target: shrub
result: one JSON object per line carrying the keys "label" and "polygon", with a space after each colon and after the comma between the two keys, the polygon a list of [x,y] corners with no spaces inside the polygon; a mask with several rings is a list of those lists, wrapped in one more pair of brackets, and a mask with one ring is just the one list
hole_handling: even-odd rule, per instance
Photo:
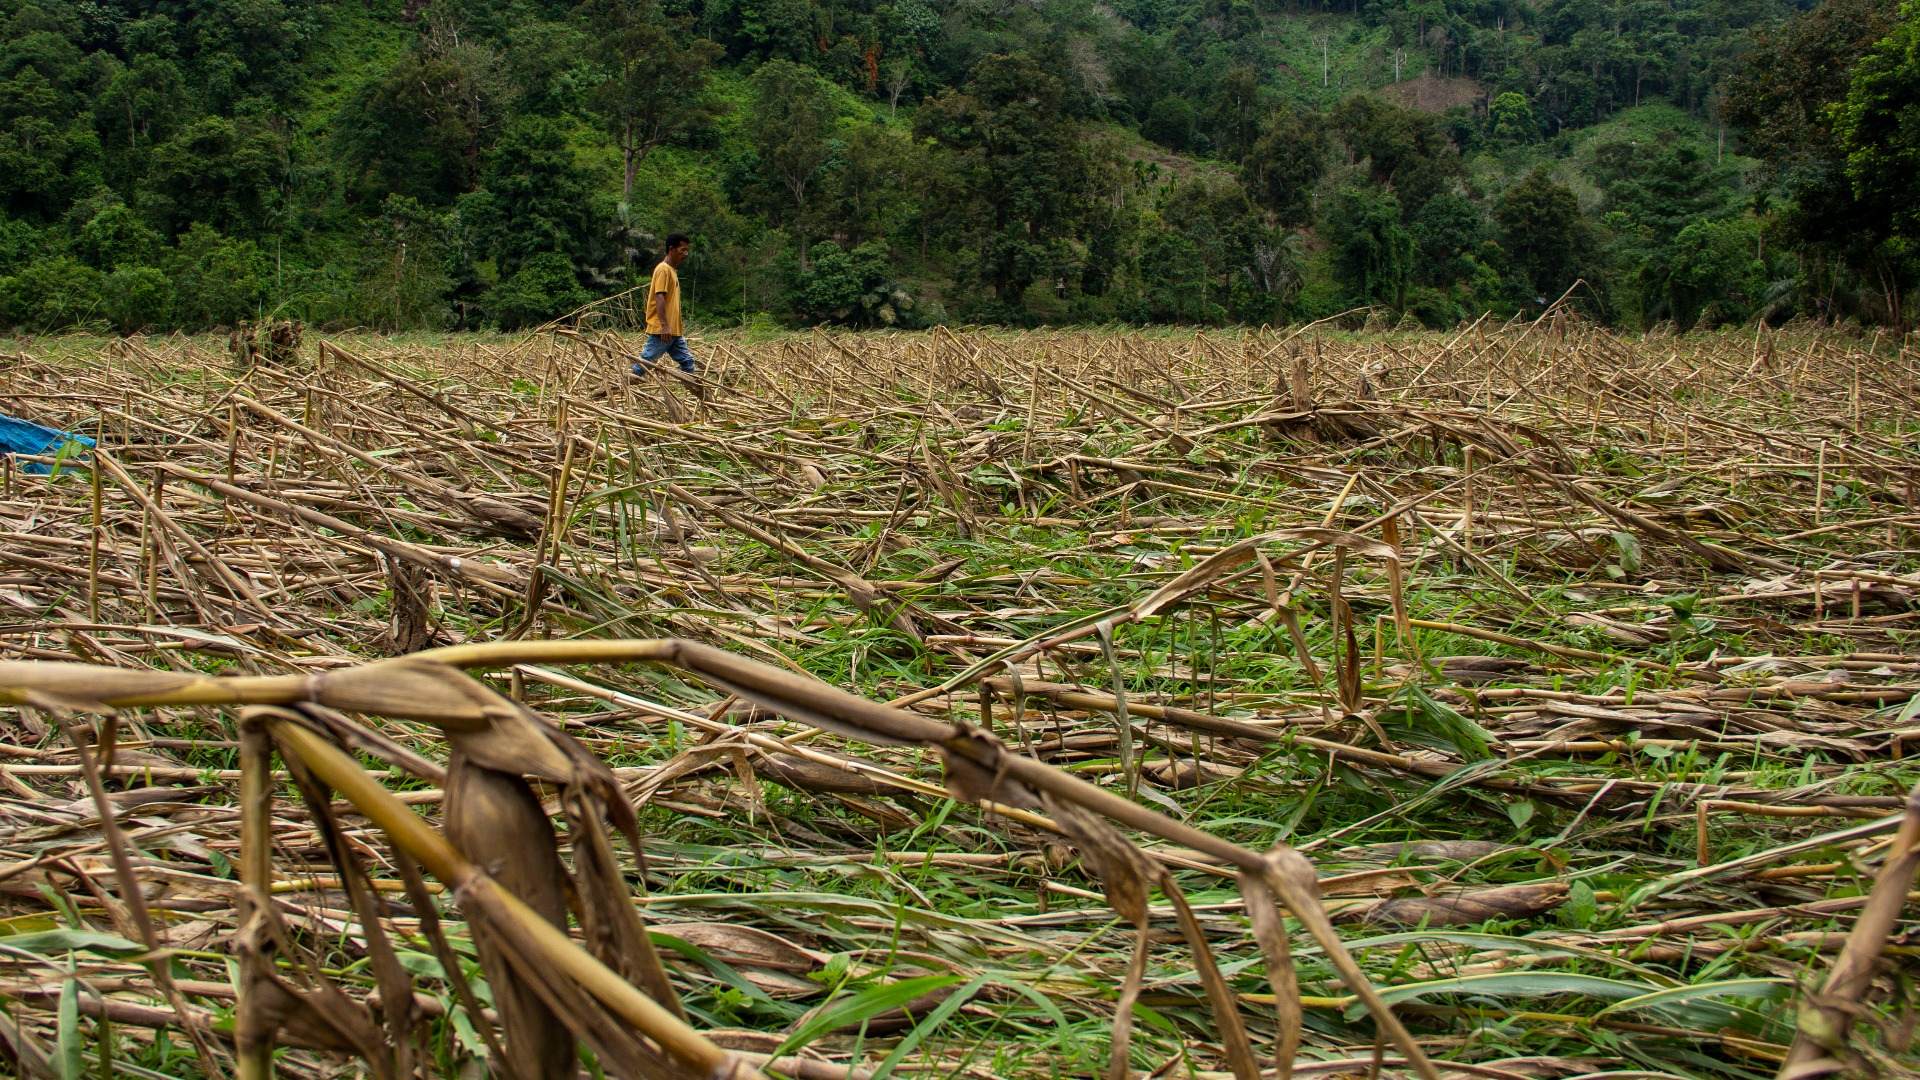
{"label": "shrub", "polygon": [[169,324],[174,303],[173,281],[160,269],[148,266],[122,267],[107,276],[104,282],[103,308],[105,316],[116,331],[128,333]]}
{"label": "shrub", "polygon": [[1760,305],[1767,284],[1764,266],[1758,258],[1759,224],[1749,217],[1717,221],[1698,221],[1685,226],[1674,239],[1667,281],[1667,306],[1671,318],[1682,328],[1742,322]]}
{"label": "shrub", "polygon": [[566,255],[555,252],[545,252],[533,256],[516,272],[489,292],[486,306],[501,329],[513,329],[540,324],[569,312],[589,302],[593,298],[579,284],[572,264]]}
{"label": "shrub", "polygon": [[0,321],[20,328],[40,331],[70,328],[98,318],[101,314],[102,274],[69,256],[55,256],[31,262],[16,274],[0,281]]}
{"label": "shrub", "polygon": [[10,218],[0,211],[0,276],[13,273],[33,260],[35,254],[46,250],[46,241],[40,231],[26,221]]}
{"label": "shrub", "polygon": [[174,281],[177,323],[190,328],[232,324],[256,315],[268,294],[268,269],[265,258],[252,241],[227,239],[211,226],[198,222],[179,238],[166,266]]}
{"label": "shrub", "polygon": [[140,266],[152,262],[164,244],[163,239],[132,210],[123,204],[115,202],[91,216],[80,229],[74,245],[75,253],[89,264],[103,271],[112,271],[121,267]]}
{"label": "shrub", "polygon": [[871,241],[848,251],[829,241],[816,244],[810,252],[811,268],[800,275],[794,298],[795,308],[809,321],[861,326],[898,326],[911,320],[915,303],[911,295],[892,277],[887,246],[881,241]]}
{"label": "shrub", "polygon": [[1530,103],[1524,95],[1516,92],[1509,91],[1500,94],[1494,98],[1489,107],[1489,122],[1490,134],[1495,142],[1509,145],[1532,142],[1538,135],[1538,123]]}

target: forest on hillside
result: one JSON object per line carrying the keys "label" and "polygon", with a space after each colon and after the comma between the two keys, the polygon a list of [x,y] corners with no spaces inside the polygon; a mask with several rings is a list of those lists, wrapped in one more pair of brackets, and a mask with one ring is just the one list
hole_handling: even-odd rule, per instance
{"label": "forest on hillside", "polygon": [[1872,0],[1109,0],[0,0],[0,326],[22,331],[202,329],[266,317],[389,330],[509,329],[535,325],[642,282],[666,232],[690,232],[697,244],[682,276],[695,326],[747,321],[908,326],[940,322],[1261,324],[1316,318],[1362,306],[1436,326],[1532,311],[1563,296],[1614,326],[1708,326],[1799,317],[1907,324],[1920,269],[1920,210],[1909,195],[1920,164],[1920,3]]}

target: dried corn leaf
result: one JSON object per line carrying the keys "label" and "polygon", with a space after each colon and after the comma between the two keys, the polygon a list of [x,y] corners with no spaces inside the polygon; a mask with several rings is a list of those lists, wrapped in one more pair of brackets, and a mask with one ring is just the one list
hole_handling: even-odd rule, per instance
{"label": "dried corn leaf", "polygon": [[1335,921],[1401,925],[1449,926],[1475,924],[1492,919],[1517,919],[1529,917],[1559,906],[1569,897],[1569,885],[1555,881],[1488,888],[1464,889],[1424,896],[1387,899],[1343,909],[1334,914]]}

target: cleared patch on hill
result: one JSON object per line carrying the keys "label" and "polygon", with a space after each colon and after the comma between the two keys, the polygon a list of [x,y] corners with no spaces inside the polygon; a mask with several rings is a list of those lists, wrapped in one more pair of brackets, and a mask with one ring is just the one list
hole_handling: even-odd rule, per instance
{"label": "cleared patch on hill", "polygon": [[1431,113],[1442,113],[1457,107],[1470,107],[1487,97],[1485,87],[1478,81],[1470,78],[1438,76],[1429,72],[1381,88],[1377,93],[1401,106]]}

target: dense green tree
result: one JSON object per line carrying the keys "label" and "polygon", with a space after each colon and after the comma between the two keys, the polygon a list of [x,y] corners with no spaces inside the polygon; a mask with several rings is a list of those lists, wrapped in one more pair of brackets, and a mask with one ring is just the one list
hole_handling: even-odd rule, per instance
{"label": "dense green tree", "polygon": [[1143,239],[1140,259],[1142,268],[1141,296],[1137,316],[1141,321],[1203,324],[1220,321],[1226,312],[1213,298],[1213,283],[1199,245],[1189,236],[1177,229],[1161,226],[1149,228]]}
{"label": "dense green tree", "polygon": [[446,325],[449,315],[446,297],[453,287],[448,224],[443,215],[404,195],[394,194],[385,199],[380,216],[368,223],[359,251],[356,295],[360,312],[354,321],[385,330]]}
{"label": "dense green tree", "polygon": [[118,69],[93,105],[94,123],[104,145],[117,151],[124,147],[125,155],[115,154],[115,159],[137,164],[141,150],[171,137],[189,114],[192,100],[185,77],[173,60],[151,55],[138,55],[128,66]]}
{"label": "dense green tree", "polygon": [[1833,126],[1853,88],[1853,71],[1895,31],[1897,8],[1883,0],[1825,0],[1819,6],[1755,37],[1753,50],[1727,82],[1727,119],[1748,134],[1748,141],[1762,156],[1772,197],[1766,202],[1781,243],[1798,254],[1807,309],[1828,317],[1852,311],[1895,319],[1903,308],[1902,295],[1917,280],[1910,251],[1892,240],[1888,210],[1860,197],[1849,174],[1847,157]]}
{"label": "dense green tree", "polygon": [[1728,77],[1726,111],[1729,120],[1751,133],[1754,145],[1773,169],[1782,174],[1818,171],[1836,147],[1831,130],[1831,111],[1850,91],[1854,66],[1894,29],[1896,7],[1885,0],[1824,0],[1817,6],[1777,27],[1756,32],[1748,57]]}
{"label": "dense green tree", "polygon": [[68,256],[58,255],[34,260],[14,275],[0,279],[0,324],[40,331],[49,331],[76,328],[103,318],[102,301],[103,275],[97,270]]}
{"label": "dense green tree", "polygon": [[165,243],[164,238],[137,214],[116,198],[108,198],[98,210],[89,214],[73,240],[73,252],[89,265],[103,271],[150,264],[155,260]]}
{"label": "dense green tree", "polygon": [[1889,218],[1894,236],[1920,244],[1920,200],[1915,200],[1916,180],[1920,178],[1920,0],[1904,0],[1897,25],[1854,66],[1847,95],[1831,111],[1838,151],[1845,157],[1845,173],[1858,200]]}
{"label": "dense green tree", "polygon": [[1480,257],[1489,238],[1489,224],[1481,208],[1462,194],[1447,192],[1430,199],[1414,217],[1410,225],[1416,256],[1413,278],[1424,284],[1445,287],[1468,281],[1480,270]]}
{"label": "dense green tree", "polygon": [[101,312],[115,330],[122,333],[131,333],[166,326],[174,321],[174,284],[165,272],[153,266],[131,266],[117,270],[106,276],[101,286],[102,298]]}
{"label": "dense green tree", "polygon": [[230,239],[208,225],[196,223],[180,236],[173,251],[164,258],[163,266],[175,287],[174,314],[182,325],[196,329],[232,324],[256,317],[271,295],[271,276],[267,260],[254,241]]}
{"label": "dense green tree", "polygon": [[1740,213],[1742,194],[1734,171],[1723,165],[1715,165],[1704,149],[1684,140],[1666,144],[1616,141],[1597,146],[1589,175],[1601,186],[1605,196],[1600,208],[1608,239],[1604,250],[1619,287],[1617,297],[1623,310],[1647,323],[1670,317],[1668,280],[1676,254],[1673,246],[1680,232],[1692,223],[1722,220]]}
{"label": "dense green tree", "polygon": [[0,212],[0,276],[11,274],[35,258],[48,242],[39,229],[26,221],[11,218]]}
{"label": "dense green tree", "polygon": [[1613,142],[1596,148],[1592,175],[1605,193],[1602,212],[1619,216],[1618,224],[1655,247],[1671,239],[1686,224],[1697,219],[1724,217],[1737,209],[1741,193],[1733,170],[1714,164],[1700,147],[1683,141],[1666,146]]}
{"label": "dense green tree", "polygon": [[908,227],[928,164],[926,151],[898,128],[877,124],[862,124],[849,128],[839,142],[833,162],[825,172],[819,198],[824,220],[830,222],[837,239],[856,246],[872,239],[898,235]]}
{"label": "dense green tree", "polygon": [[64,35],[47,28],[29,28],[16,19],[14,32],[0,44],[0,211],[45,222],[64,212],[76,196],[84,196],[100,183],[102,150],[84,102],[114,64],[110,57],[86,54]]}
{"label": "dense green tree", "polygon": [[115,62],[103,53],[87,54],[65,35],[47,30],[36,30],[9,37],[0,47],[0,112],[19,116],[28,109],[56,126],[64,126],[84,114],[87,95],[106,80]]}
{"label": "dense green tree", "polygon": [[1120,41],[1107,60],[1118,99],[1116,112],[1137,123],[1145,120],[1155,102],[1184,92],[1192,83],[1192,62],[1182,56],[1171,41],[1159,36],[1141,35]]}
{"label": "dense green tree", "polygon": [[0,211],[44,222],[64,212],[75,193],[94,190],[101,182],[99,141],[91,130],[74,127],[61,128],[40,116],[28,114],[15,116],[0,125]]}
{"label": "dense green tree", "polygon": [[1092,188],[1095,168],[1065,113],[1065,88],[1056,76],[1027,55],[1012,54],[983,59],[964,91],[950,91],[924,105],[916,129],[945,150],[958,183],[957,222],[975,256],[974,271],[1003,312],[1016,312],[1023,295],[1039,278],[1062,271],[1067,257],[1066,241],[1087,209],[1082,196]]}
{"label": "dense green tree", "polygon": [[[1539,71],[1539,100],[1552,129],[1598,122],[1617,109],[1639,104],[1654,92],[1671,96],[1692,107],[1700,103],[1702,71],[1723,58],[1699,47],[1707,24],[1717,28],[1717,38],[1733,38],[1747,18],[1718,9],[1727,5],[1666,3],[1659,0],[1550,0],[1540,8],[1541,47],[1535,61]],[[1789,5],[1765,0],[1760,5],[1777,14]]]}
{"label": "dense green tree", "polygon": [[174,230],[195,222],[204,222],[231,233],[258,231],[288,172],[287,149],[282,135],[256,122],[208,116],[186,126],[174,137],[154,148],[146,190],[154,217]]}
{"label": "dense green tree", "polygon": [[1369,186],[1343,188],[1333,200],[1326,225],[1327,239],[1332,247],[1335,273],[1355,304],[1384,304],[1397,308],[1403,305],[1413,269],[1415,248],[1413,235],[1401,224],[1402,207],[1392,193]]}
{"label": "dense green tree", "polygon": [[1298,247],[1283,228],[1271,226],[1252,204],[1245,188],[1228,174],[1194,176],[1173,185],[1158,199],[1157,220],[1150,223],[1144,243],[1158,246],[1165,255],[1173,250],[1157,237],[1155,227],[1175,232],[1191,242],[1195,264],[1179,267],[1155,266],[1150,270],[1143,254],[1141,278],[1149,289],[1159,274],[1170,274],[1197,291],[1190,297],[1172,295],[1160,302],[1174,305],[1168,318],[1183,322],[1219,322],[1229,320],[1257,323],[1280,321],[1298,286]]}
{"label": "dense green tree", "polygon": [[1218,154],[1231,161],[1240,162],[1247,156],[1262,133],[1264,96],[1256,69],[1245,63],[1230,67],[1206,105],[1205,128]]}
{"label": "dense green tree", "polygon": [[1512,145],[1530,142],[1538,136],[1538,124],[1531,105],[1523,94],[1510,91],[1495,96],[1489,106],[1488,133],[1496,143]]}
{"label": "dense green tree", "polygon": [[[1577,197],[1570,189],[1554,180],[1545,168],[1537,168],[1502,194],[1494,210],[1501,243],[1526,297],[1537,303],[1551,303],[1591,271],[1596,241],[1592,226],[1581,211]],[[1596,282],[1588,276],[1589,288]]]}
{"label": "dense green tree", "polygon": [[523,111],[552,117],[583,111],[594,88],[606,81],[606,72],[591,59],[588,32],[576,21],[535,21],[516,23],[507,30],[500,56],[503,74],[517,96],[517,106]]}
{"label": "dense green tree", "polygon": [[1758,224],[1748,217],[1716,221],[1696,221],[1685,226],[1674,239],[1664,266],[1664,314],[1680,327],[1745,321],[1760,305],[1766,286],[1766,270],[1758,255],[1760,240]]}
{"label": "dense green tree", "polygon": [[810,321],[836,323],[854,326],[896,326],[912,318],[915,301],[891,272],[888,246],[877,240],[847,250],[829,241],[815,245],[808,269],[800,275],[796,288],[796,309]]}
{"label": "dense green tree", "polygon": [[510,92],[493,49],[438,23],[389,70],[360,89],[343,110],[334,132],[338,147],[350,170],[348,181],[354,194],[376,207],[389,191],[442,206],[479,181],[484,151],[500,129]]}
{"label": "dense green tree", "polygon": [[1416,212],[1425,201],[1437,194],[1461,173],[1457,150],[1439,117],[1400,107],[1376,97],[1362,95],[1348,98],[1332,111],[1329,121],[1354,160],[1366,162],[1371,182],[1393,192],[1401,206],[1409,213]]}
{"label": "dense green tree", "polygon": [[805,0],[703,0],[700,19],[702,30],[724,43],[732,56],[795,61],[804,60],[816,46],[819,25],[816,10]]}
{"label": "dense green tree", "polygon": [[496,261],[502,278],[510,275],[537,255],[560,252],[566,258],[582,251],[590,235],[590,179],[576,159],[563,126],[552,120],[524,117],[512,122],[486,157],[482,175],[485,201],[463,205],[470,210],[485,207],[474,215],[482,249]]}
{"label": "dense green tree", "polygon": [[320,30],[320,4],[298,0],[162,0],[154,5],[160,13],[171,15],[176,21],[182,56],[193,64],[200,89],[206,96],[210,109],[229,112],[244,100],[256,98],[280,105],[293,100],[299,93],[303,60]]}
{"label": "dense green tree", "polygon": [[1193,146],[1199,119],[1194,105],[1184,97],[1167,96],[1154,103],[1142,125],[1142,135],[1171,149],[1185,151]]}
{"label": "dense green tree", "polygon": [[1289,107],[1272,113],[1244,160],[1242,172],[1245,183],[1257,204],[1275,216],[1283,226],[1304,225],[1311,217],[1314,191],[1325,172],[1330,144],[1323,124],[1317,116]]}

